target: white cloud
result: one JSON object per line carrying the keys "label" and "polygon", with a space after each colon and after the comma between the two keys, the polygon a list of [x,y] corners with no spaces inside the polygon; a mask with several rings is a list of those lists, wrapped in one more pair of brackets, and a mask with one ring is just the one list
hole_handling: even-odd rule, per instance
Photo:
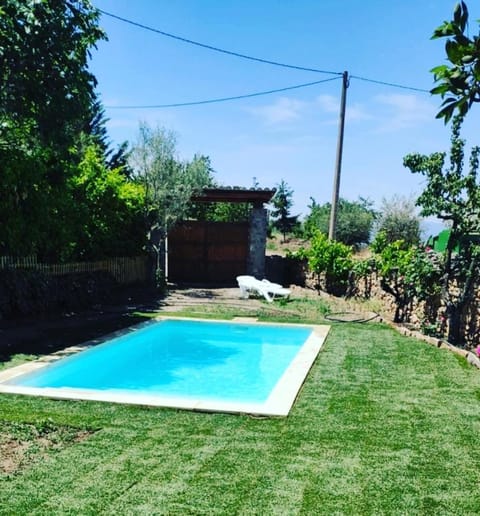
{"label": "white cloud", "polygon": [[[331,95],[326,94],[318,96],[315,100],[315,102],[322,110],[322,111],[328,114],[337,115],[333,121],[337,122],[340,109],[340,99]],[[373,118],[360,103],[349,103],[347,98],[346,112],[345,113],[347,122],[366,120]]]}
{"label": "white cloud", "polygon": [[331,95],[323,94],[318,96],[315,100],[316,104],[318,104],[323,111],[327,113],[331,113],[338,114],[340,106],[340,102],[339,99]]}
{"label": "white cloud", "polygon": [[249,112],[260,118],[268,125],[276,125],[298,119],[306,106],[306,103],[298,100],[286,97],[279,97],[274,103],[254,108],[248,108]]}
{"label": "white cloud", "polygon": [[[267,125],[280,125],[297,120],[309,113],[315,113],[320,109],[321,112],[332,116],[328,118],[327,124],[336,124],[338,121],[338,115],[340,107],[340,99],[331,95],[326,94],[317,96],[317,97],[309,102],[287,97],[281,97],[274,102],[263,106],[252,108],[247,108],[247,111],[260,118]],[[347,121],[367,120],[373,118],[365,109],[362,105],[357,103],[351,104],[347,103],[346,116]]]}
{"label": "white cloud", "polygon": [[374,98],[375,102],[380,105],[380,113],[384,121],[380,128],[381,132],[386,132],[413,127],[427,122],[430,123],[435,117],[436,109],[433,104],[417,95],[413,94],[392,94],[388,95],[379,95]]}
{"label": "white cloud", "polygon": [[371,114],[366,111],[360,104],[354,104],[350,105],[347,105],[346,112],[346,121],[358,121],[369,120],[375,118]]}

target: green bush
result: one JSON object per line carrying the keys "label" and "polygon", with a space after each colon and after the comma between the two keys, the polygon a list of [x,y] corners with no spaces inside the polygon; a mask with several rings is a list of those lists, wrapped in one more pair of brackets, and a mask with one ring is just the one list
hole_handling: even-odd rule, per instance
{"label": "green bush", "polygon": [[325,287],[328,293],[341,294],[345,292],[348,282],[348,278],[354,264],[352,248],[340,242],[330,240],[322,233],[317,231],[311,240],[311,247],[308,249],[301,249],[289,256],[301,259],[307,259],[309,268],[313,272],[319,277],[323,276],[325,280]]}
{"label": "green bush", "polygon": [[3,269],[0,272],[0,319],[13,319],[40,314],[57,313],[79,310],[90,307],[108,300],[118,285],[113,277],[109,273],[100,271],[95,272],[73,273],[56,276],[51,276],[37,270]]}

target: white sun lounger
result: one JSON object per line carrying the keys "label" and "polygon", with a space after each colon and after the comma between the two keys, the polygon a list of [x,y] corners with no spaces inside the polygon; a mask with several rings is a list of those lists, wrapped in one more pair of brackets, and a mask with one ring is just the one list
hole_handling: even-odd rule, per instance
{"label": "white sun lounger", "polygon": [[268,302],[272,302],[276,296],[289,296],[291,292],[289,289],[282,287],[282,285],[276,283],[272,283],[266,279],[262,280],[258,280],[252,276],[243,275],[236,278],[240,289],[241,297],[247,299],[250,293],[255,293],[263,296]]}

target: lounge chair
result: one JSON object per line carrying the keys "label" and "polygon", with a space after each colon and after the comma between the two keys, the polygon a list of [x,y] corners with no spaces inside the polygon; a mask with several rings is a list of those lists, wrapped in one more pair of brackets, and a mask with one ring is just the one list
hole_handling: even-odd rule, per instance
{"label": "lounge chair", "polygon": [[276,296],[288,296],[292,293],[290,290],[277,283],[273,283],[265,279],[260,281],[252,276],[243,275],[236,278],[240,289],[241,297],[247,299],[250,293],[255,293],[263,296],[268,302],[272,302]]}

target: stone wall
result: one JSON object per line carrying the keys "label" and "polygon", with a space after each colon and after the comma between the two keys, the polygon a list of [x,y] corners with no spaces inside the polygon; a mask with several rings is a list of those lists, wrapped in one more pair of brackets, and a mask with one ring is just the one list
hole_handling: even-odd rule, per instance
{"label": "stone wall", "polygon": [[[439,337],[445,337],[448,332],[448,322],[444,303],[439,294],[424,301],[414,299],[412,303],[406,307],[402,322],[411,328],[419,330],[428,335]],[[472,299],[467,305],[463,313],[461,324],[462,328],[461,333],[467,348],[476,348],[480,343],[480,280],[474,287],[474,294]],[[393,295],[389,294],[382,288],[380,278],[376,273],[372,273],[367,280],[371,283],[369,295],[361,288],[361,283],[366,280],[360,280],[357,295],[360,299],[373,299],[380,302],[383,311],[382,315],[390,320],[394,320],[397,307]],[[455,285],[451,290],[455,291]]]}
{"label": "stone wall", "polygon": [[[428,302],[415,300],[401,311],[402,321],[405,325],[412,329],[420,330],[429,335],[436,336],[446,335],[448,328],[448,322],[445,317],[445,309],[439,296],[429,299]],[[361,300],[373,300],[379,305],[382,317],[392,322],[398,314],[398,308],[393,295],[387,292],[382,288],[381,279],[375,271],[366,277],[358,279],[351,278],[350,283],[347,287],[346,295]],[[296,285],[326,291],[324,279],[309,272],[306,261],[292,260],[284,257],[281,265],[281,257],[270,257],[267,263],[267,271],[275,270],[275,281],[287,285]],[[462,333],[467,347],[471,349],[476,348],[480,343],[480,277],[474,287],[475,296],[465,309],[462,323],[463,327]]]}
{"label": "stone wall", "polygon": [[253,207],[250,216],[249,244],[249,248],[247,264],[247,274],[262,279],[265,277],[265,259],[267,228],[267,212],[265,208],[261,207]]}

